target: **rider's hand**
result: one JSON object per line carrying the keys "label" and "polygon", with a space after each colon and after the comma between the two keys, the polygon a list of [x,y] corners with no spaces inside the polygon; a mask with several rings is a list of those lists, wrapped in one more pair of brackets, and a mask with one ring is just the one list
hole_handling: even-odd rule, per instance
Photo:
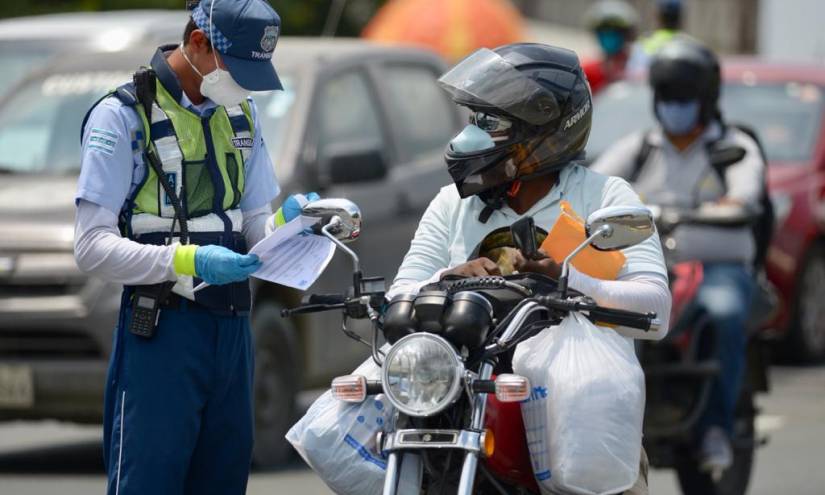
{"label": "rider's hand", "polygon": [[540,249],[539,253],[545,257],[539,260],[527,259],[521,252],[517,252],[514,264],[514,269],[521,273],[528,272],[543,274],[554,279],[558,279],[561,273],[561,266],[552,258],[548,256],[545,252]]}
{"label": "rider's hand", "polygon": [[481,257],[457,266],[442,273],[441,277],[442,279],[448,276],[471,277],[481,277],[494,275],[497,276],[502,275],[498,265],[487,257]]}
{"label": "rider's hand", "polygon": [[210,285],[221,285],[233,282],[239,282],[245,280],[262,265],[260,261],[255,254],[242,255],[222,246],[213,245],[199,246],[195,252],[194,262],[196,275]]}

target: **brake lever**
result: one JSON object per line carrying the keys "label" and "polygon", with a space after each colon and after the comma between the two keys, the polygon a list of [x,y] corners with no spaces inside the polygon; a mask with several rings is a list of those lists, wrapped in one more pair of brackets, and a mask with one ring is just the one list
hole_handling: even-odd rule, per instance
{"label": "brake lever", "polygon": [[284,309],[281,310],[281,316],[285,318],[298,314],[306,314],[310,313],[328,311],[342,309],[346,309],[346,303],[341,303],[339,304],[310,304],[300,305],[294,308]]}

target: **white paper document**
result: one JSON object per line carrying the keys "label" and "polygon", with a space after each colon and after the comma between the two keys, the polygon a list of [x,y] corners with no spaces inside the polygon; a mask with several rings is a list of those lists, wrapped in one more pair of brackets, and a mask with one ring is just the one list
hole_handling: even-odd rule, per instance
{"label": "white paper document", "polygon": [[262,266],[251,276],[264,280],[302,290],[306,290],[318,279],[333,257],[336,246],[326,237],[304,232],[319,219],[304,217],[299,217],[282,226],[253,246],[249,253],[257,255],[262,262]]}

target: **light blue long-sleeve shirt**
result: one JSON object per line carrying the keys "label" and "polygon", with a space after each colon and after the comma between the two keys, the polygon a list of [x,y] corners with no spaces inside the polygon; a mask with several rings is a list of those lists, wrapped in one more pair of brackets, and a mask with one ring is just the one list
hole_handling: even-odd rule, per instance
{"label": "light blue long-sleeve shirt", "polygon": [[[75,201],[82,199],[102,206],[117,215],[131,192],[137,187],[147,170],[136,138],[143,130],[140,118],[134,109],[126,106],[115,97],[110,97],[103,100],[91,113],[84,129],[81,156],[81,171]],[[245,164],[245,185],[240,205],[241,211],[250,211],[267,205],[278,195],[279,189],[270,157],[263,141],[256,106],[249,99],[254,123],[254,139],[251,153]],[[215,103],[208,99],[201,105],[194,105],[182,91],[181,105],[199,115],[215,107]]]}
{"label": "light blue long-sleeve shirt", "polygon": [[[140,183],[146,171],[137,137],[142,130],[140,119],[134,109],[125,106],[114,96],[102,101],[91,113],[84,129],[81,160],[81,173],[76,194],[77,214],[75,226],[75,257],[81,269],[100,278],[113,282],[133,285],[158,283],[178,278],[172,265],[176,246],[147,246],[121,237],[117,227],[118,215],[127,198]],[[243,232],[250,246],[263,237],[266,219],[271,213],[270,203],[280,192],[269,155],[261,137],[260,124],[254,103],[250,100],[254,123],[254,136],[253,147],[245,167],[245,185],[240,207],[243,213]],[[195,107],[183,92],[180,104],[199,114],[217,106],[209,100]]]}

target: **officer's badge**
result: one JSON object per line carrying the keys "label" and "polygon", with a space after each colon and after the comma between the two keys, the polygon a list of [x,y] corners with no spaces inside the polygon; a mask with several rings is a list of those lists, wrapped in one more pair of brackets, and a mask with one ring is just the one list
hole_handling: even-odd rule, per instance
{"label": "officer's badge", "polygon": [[264,32],[264,34],[261,40],[260,46],[264,52],[272,52],[275,48],[278,40],[279,32],[279,26],[266,26]]}

